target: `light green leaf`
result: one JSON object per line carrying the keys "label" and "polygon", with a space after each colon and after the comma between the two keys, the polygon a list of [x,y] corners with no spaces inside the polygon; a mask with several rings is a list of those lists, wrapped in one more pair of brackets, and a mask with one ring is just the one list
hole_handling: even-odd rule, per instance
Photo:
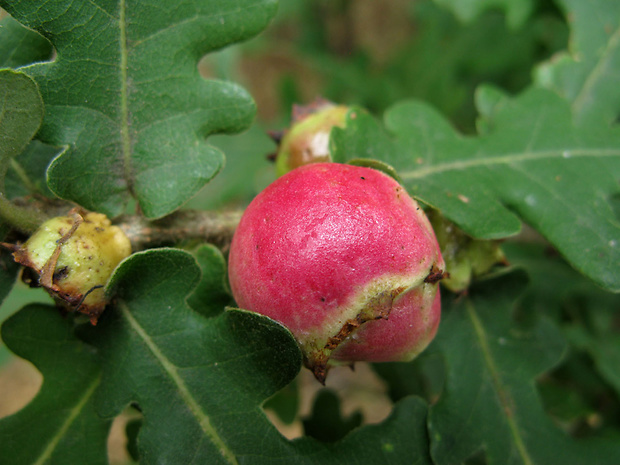
{"label": "light green leaf", "polygon": [[481,88],[477,99],[483,114],[481,136],[465,137],[457,133],[440,115],[424,104],[411,102],[395,105],[385,115],[385,132],[370,116],[358,114],[347,123],[346,129],[333,129],[335,160],[343,161],[359,158],[377,158],[395,167],[404,185],[411,194],[434,207],[474,238],[496,239],[517,234],[523,220],[539,231],[580,271],[610,290],[620,291],[620,222],[608,201],[620,191],[620,131],[601,128],[578,129],[572,125],[569,105],[554,93],[540,89],[532,89],[516,98],[510,98],[490,88]]}
{"label": "light green leaf", "polygon": [[439,401],[430,409],[429,424],[433,458],[438,465],[460,463],[478,452],[484,452],[488,465],[571,463],[608,464],[620,461],[620,448],[615,441],[597,440],[574,440],[560,431],[544,413],[534,385],[535,378],[558,363],[566,348],[565,342],[560,332],[547,319],[541,319],[532,326],[518,325],[511,316],[513,302],[523,289],[526,282],[524,272],[512,272],[471,288],[468,296],[452,302],[433,346],[444,354],[447,373],[444,391]]}
{"label": "light green leaf", "polygon": [[486,10],[497,8],[501,8],[505,10],[508,24],[514,28],[520,27],[532,12],[534,6],[532,0],[434,0],[439,4],[450,9],[463,21],[468,22],[474,19]]}
{"label": "light green leaf", "polygon": [[254,103],[244,90],[229,82],[204,80],[198,73],[197,63],[204,54],[250,37],[263,29],[275,12],[276,0],[193,1],[180,4],[171,0],[155,4],[133,0],[121,0],[110,2],[75,2],[68,0],[2,1],[0,5],[18,20],[50,40],[58,52],[54,62],[34,65],[25,69],[39,84],[46,106],[47,115],[39,135],[44,142],[68,148],[50,166],[48,173],[50,188],[61,197],[72,200],[87,208],[115,216],[121,213],[130,195],[135,195],[146,217],[160,217],[178,208],[220,170],[224,162],[223,153],[204,141],[209,134],[238,132],[248,126],[254,114]]}
{"label": "light green leaf", "polygon": [[93,396],[100,379],[100,369],[95,351],[74,337],[72,320],[62,317],[55,307],[39,305],[27,306],[2,324],[2,339],[14,353],[32,362],[44,376],[44,383],[40,391],[32,402],[15,414],[0,420],[0,463],[16,465],[49,464],[107,464],[107,437],[111,421],[98,418],[93,405]]}
{"label": "light green leaf", "polygon": [[608,125],[616,121],[620,113],[620,86],[617,79],[620,74],[620,3],[616,0],[557,0],[564,11],[571,26],[571,38],[569,51],[555,56],[536,70],[536,80],[538,84],[556,91],[571,103],[575,120],[580,124],[599,124]]}

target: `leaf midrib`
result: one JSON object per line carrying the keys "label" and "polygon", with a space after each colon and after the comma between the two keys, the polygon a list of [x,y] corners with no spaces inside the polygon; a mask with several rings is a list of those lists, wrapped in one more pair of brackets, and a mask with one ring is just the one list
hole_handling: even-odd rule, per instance
{"label": "leaf midrib", "polygon": [[460,171],[480,167],[486,167],[494,165],[505,165],[516,163],[531,161],[538,161],[551,158],[564,158],[568,159],[573,158],[600,157],[620,157],[620,149],[592,149],[585,148],[581,149],[560,149],[521,153],[512,153],[496,156],[465,159],[456,161],[441,163],[426,167],[399,173],[402,180],[420,179],[425,177],[452,171]]}
{"label": "leaf midrib", "polygon": [[42,465],[49,460],[61,439],[65,436],[68,430],[82,411],[88,401],[92,396],[100,381],[100,376],[97,376],[84,392],[75,405],[69,412],[69,414],[54,436],[49,441],[45,448],[33,465]]}
{"label": "leaf midrib", "polygon": [[488,344],[488,338],[485,330],[471,301],[468,299],[466,307],[468,315],[474,329],[486,367],[491,376],[492,383],[501,407],[501,411],[504,415],[519,455],[525,465],[533,465],[533,462],[527,450],[520,430],[514,418],[513,405],[508,389],[504,386],[496,364]]}
{"label": "leaf midrib", "polygon": [[120,128],[121,136],[121,143],[124,171],[124,175],[129,191],[132,192],[131,171],[131,143],[129,131],[128,85],[128,51],[126,31],[126,5],[125,0],[120,0],[119,15],[120,69],[121,91],[120,99],[121,111],[121,124]]}
{"label": "leaf midrib", "polygon": [[602,76],[608,63],[608,60],[614,50],[620,47],[620,27],[618,27],[610,38],[605,48],[595,66],[588,75],[578,94],[573,101],[573,111],[577,118],[583,117],[582,110],[591,96],[592,89],[594,88],[600,76]]}
{"label": "leaf midrib", "polygon": [[123,316],[146,345],[150,351],[177,388],[181,398],[198,422],[203,432],[217,448],[225,460],[229,463],[234,465],[238,464],[235,454],[230,449],[211,423],[210,418],[203,410],[198,402],[195,398],[179,373],[177,368],[164,354],[132,314],[128,306],[125,302],[121,301],[119,307]]}

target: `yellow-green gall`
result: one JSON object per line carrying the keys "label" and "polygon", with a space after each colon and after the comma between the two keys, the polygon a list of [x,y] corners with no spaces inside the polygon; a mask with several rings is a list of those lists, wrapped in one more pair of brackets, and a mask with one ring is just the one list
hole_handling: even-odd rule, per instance
{"label": "yellow-green gall", "polygon": [[13,254],[16,261],[32,270],[36,275],[34,285],[42,286],[64,307],[72,311],[77,310],[88,315],[94,325],[108,303],[104,288],[117,265],[131,253],[131,246],[128,238],[120,228],[112,225],[109,219],[103,214],[90,212],[86,214],[73,209],[69,215],[52,218],[41,225],[23,245],[16,247]]}
{"label": "yellow-green gall", "polygon": [[332,161],[329,144],[332,127],[345,127],[346,118],[351,108],[343,105],[336,105],[330,102],[320,99],[307,106],[295,106],[293,112],[293,121],[289,130],[283,133],[276,156],[276,175],[281,176],[297,167],[313,163],[328,162]]}

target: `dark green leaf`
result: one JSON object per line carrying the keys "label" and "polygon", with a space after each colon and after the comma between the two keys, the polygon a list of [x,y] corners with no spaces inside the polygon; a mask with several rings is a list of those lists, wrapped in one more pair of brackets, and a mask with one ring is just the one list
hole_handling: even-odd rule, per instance
{"label": "dark green leaf", "polygon": [[7,165],[11,159],[22,152],[39,128],[43,119],[44,110],[42,101],[35,82],[25,74],[10,70],[0,70],[0,162],[3,166],[2,174],[6,173]]}
{"label": "dark green leaf", "polygon": [[395,362],[373,363],[373,370],[387,383],[389,396],[395,402],[409,395],[414,395],[422,397],[432,404],[437,400],[442,390],[445,376],[440,354],[433,350],[434,346],[431,346],[410,363]]}
{"label": "dark green leaf", "polygon": [[[316,454],[313,463],[322,464],[328,463],[345,464],[395,464],[419,465],[432,464],[428,449],[428,439],[426,426],[427,412],[426,404],[418,398],[408,396],[396,405],[390,417],[380,425],[371,425],[355,430],[341,441],[324,446],[330,453]],[[311,452],[313,443],[309,443]],[[314,445],[314,450],[318,451],[318,447]]]}
{"label": "dark green leaf", "polygon": [[439,464],[459,463],[479,451],[484,451],[488,464],[534,464],[569,463],[610,464],[620,460],[620,446],[612,441],[594,440],[574,441],[555,427],[543,410],[534,385],[535,378],[559,362],[565,350],[565,342],[557,329],[547,319],[541,319],[533,326],[517,325],[512,318],[512,303],[522,291],[526,282],[524,272],[512,272],[475,286],[467,297],[455,301],[447,313],[435,342],[435,349],[444,352],[447,373],[445,389],[438,403],[431,408],[429,422],[433,458]]}
{"label": "dark green leaf", "polygon": [[0,68],[16,68],[30,64],[34,62],[44,61],[51,58],[52,50],[51,44],[44,38],[40,35],[24,27],[10,16],[0,19]]}
{"label": "dark green leaf", "polygon": [[5,177],[8,169],[16,156],[21,154],[39,128],[43,119],[44,109],[42,100],[35,82],[25,74],[11,70],[0,70],[0,219],[3,224],[2,236],[7,233],[7,225],[23,231],[32,231],[39,225],[42,219],[40,214],[19,207],[8,201],[5,186]]}
{"label": "dark green leaf", "polygon": [[300,402],[299,387],[297,380],[295,380],[279,391],[265,402],[263,406],[264,410],[270,410],[275,413],[282,422],[286,424],[291,424],[297,417]]}
{"label": "dark green leaf", "polygon": [[127,446],[127,450],[132,459],[137,462],[139,461],[139,453],[137,443],[137,439],[140,429],[142,426],[142,419],[133,419],[128,422],[126,426]]}
{"label": "dark green leaf", "polygon": [[620,397],[620,374],[617,369],[620,365],[620,329],[616,327],[612,327],[603,332],[593,334],[587,331],[582,327],[575,325],[571,328],[567,328],[566,331],[570,341],[578,347],[587,351],[595,362],[599,373],[616,391]]}
{"label": "dark green leaf", "polygon": [[10,252],[4,249],[0,249],[0,306],[4,301],[4,300],[13,288],[19,267],[15,262]]}
{"label": "dark green leaf", "polygon": [[135,402],[144,414],[144,423],[137,440],[142,463],[262,463],[323,463],[327,460],[337,463],[382,463],[387,458],[389,463],[411,463],[414,457],[421,463],[426,463],[427,445],[424,402],[411,400],[400,403],[392,417],[383,424],[357,430],[339,443],[325,445],[309,440],[288,443],[266,418],[260,406],[264,400],[293,379],[300,368],[301,357],[297,344],[287,330],[265,317],[238,310],[231,310],[209,319],[191,310],[184,301],[186,296],[199,281],[200,271],[191,255],[176,249],[159,249],[135,254],[124,262],[113,276],[109,291],[116,290],[116,307],[106,310],[97,327],[85,335],[100,349],[104,365],[103,379],[97,395],[98,412],[107,418],[118,414],[126,405]]}
{"label": "dark green leaf", "polygon": [[596,125],[608,125],[616,121],[620,113],[620,88],[617,77],[620,72],[620,3],[616,0],[593,0],[586,2],[579,0],[558,0],[560,7],[564,10],[571,25],[571,46],[568,52],[554,56],[552,60],[540,66],[536,73],[537,83],[556,91],[571,103],[574,116],[578,123]]}
{"label": "dark green leaf", "polygon": [[620,295],[605,292],[577,274],[552,252],[546,251],[542,245],[530,244],[506,244],[504,247],[511,263],[526,268],[531,277],[532,282],[520,306],[530,312],[536,314],[545,313],[555,319],[564,331],[571,343],[577,348],[585,351],[590,355],[602,377],[620,394],[620,379],[617,368],[620,363]]}
{"label": "dark green leaf", "polygon": [[260,437],[265,451],[278,446],[281,440],[261,411],[259,403],[292,380],[299,369],[301,356],[293,337],[282,327],[261,316],[236,310],[208,319],[194,312],[184,303],[185,297],[196,285],[201,272],[191,255],[175,249],[159,249],[134,255],[122,264],[112,279],[112,285],[117,291],[117,307],[105,313],[93,335],[104,359],[104,377],[98,395],[98,409],[103,416],[114,416],[131,401],[138,404],[145,418],[139,437],[139,450],[143,463],[188,463],[193,460],[202,463],[235,463],[236,458],[250,453],[258,447],[254,441]]}
{"label": "dark green leaf", "polygon": [[326,389],[318,392],[314,402],[311,415],[303,420],[304,431],[307,436],[312,437],[323,442],[334,442],[341,439],[353,429],[361,425],[363,418],[361,411],[354,412],[348,418],[343,418],[341,414],[340,401],[336,392]]}
{"label": "dark green leaf", "polygon": [[221,169],[224,155],[203,139],[210,134],[221,132],[236,132],[248,126],[254,113],[254,104],[246,92],[234,84],[220,81],[206,81],[198,75],[197,64],[202,55],[254,35],[265,26],[275,11],[276,0],[196,1],[180,4],[171,0],[155,4],[129,0],[102,3],[41,0],[35,1],[1,1],[0,4],[16,19],[50,39],[58,54],[53,63],[27,67],[27,72],[37,80],[46,105],[46,116],[39,138],[52,145],[69,147],[51,165],[48,172],[50,186],[59,196],[114,217],[122,212],[130,194],[137,198],[146,217],[160,217],[178,208]]}
{"label": "dark green leaf", "polygon": [[531,90],[513,99],[489,88],[479,90],[478,102],[484,117],[484,133],[478,137],[464,137],[454,131],[448,122],[426,105],[412,102],[395,105],[385,116],[386,133],[368,116],[361,113],[347,123],[346,129],[333,130],[337,161],[359,158],[377,158],[395,167],[403,183],[413,195],[436,208],[471,236],[490,239],[509,236],[519,232],[522,219],[538,230],[580,271],[610,290],[620,291],[620,225],[608,201],[619,190],[620,164],[620,131],[601,128],[576,129],[572,124],[569,105],[554,93],[538,89]]}
{"label": "dark green leaf", "polygon": [[214,245],[204,244],[195,248],[192,252],[202,272],[200,282],[192,294],[188,297],[187,302],[191,308],[206,316],[213,316],[222,312],[227,305],[231,304],[232,297],[228,288],[228,279],[226,262],[221,252]]}
{"label": "dark green leaf", "polygon": [[64,319],[54,307],[34,305],[25,308],[2,324],[2,339],[14,353],[32,362],[44,376],[44,384],[34,400],[18,413],[0,420],[0,463],[16,465],[25,464],[107,464],[107,437],[111,421],[98,418],[93,405],[93,395],[100,379],[100,368],[95,352],[76,338],[73,334],[73,327],[71,319]]}
{"label": "dark green leaf", "polygon": [[33,140],[24,150],[11,161],[5,180],[5,186],[7,197],[11,198],[32,195],[37,195],[51,198],[55,197],[47,186],[46,177],[47,168],[55,156],[57,156],[61,149],[44,144],[37,140]]}

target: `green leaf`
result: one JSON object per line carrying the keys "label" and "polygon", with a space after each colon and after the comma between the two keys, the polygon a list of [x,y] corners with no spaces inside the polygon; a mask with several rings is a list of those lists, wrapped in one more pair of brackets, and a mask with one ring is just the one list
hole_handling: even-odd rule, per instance
{"label": "green leaf", "polygon": [[18,22],[8,15],[0,21],[0,68],[18,68],[35,62],[44,61],[50,59],[52,54],[52,47],[50,43],[40,35],[24,27]]}
{"label": "green leaf", "polygon": [[93,405],[93,395],[100,379],[100,367],[95,352],[76,338],[73,334],[72,320],[63,318],[53,306],[33,305],[24,308],[2,324],[2,339],[14,353],[32,362],[44,376],[44,384],[34,400],[19,412],[0,421],[0,463],[20,464],[69,463],[107,464],[107,437],[111,421],[98,418]]}
{"label": "green leaf", "polygon": [[491,239],[506,237],[519,232],[522,219],[539,231],[580,271],[604,287],[620,292],[620,225],[608,200],[619,191],[620,165],[620,131],[603,128],[578,129],[572,125],[569,104],[553,93],[540,89],[532,89],[513,99],[489,88],[481,88],[477,98],[483,115],[482,134],[477,137],[465,137],[457,133],[440,115],[424,104],[408,102],[395,105],[385,115],[386,131],[367,115],[359,114],[348,121],[345,129],[333,129],[335,157],[339,162],[357,158],[377,158],[395,167],[404,185],[412,195],[431,205],[473,237]]}
{"label": "green leaf", "polygon": [[517,28],[521,26],[532,12],[533,8],[533,4],[532,0],[434,0],[439,4],[452,10],[459,19],[465,22],[471,21],[487,10],[495,8],[501,8],[505,10],[508,24],[513,28]]}
{"label": "green leaf", "polygon": [[[328,463],[343,464],[388,464],[419,465],[432,464],[428,449],[428,439],[426,425],[427,416],[425,403],[417,397],[407,397],[398,403],[389,418],[379,425],[370,425],[357,429],[340,441],[329,444],[321,444],[325,449],[319,453],[320,449],[317,443],[306,441],[306,451],[317,465]],[[287,461],[281,463],[291,463],[292,458]]]}
{"label": "green leaf", "polygon": [[617,368],[620,364],[620,332],[616,329],[610,328],[606,331],[601,331],[594,334],[587,331],[582,327],[575,325],[566,329],[569,340],[578,347],[587,351],[595,362],[598,371],[602,376],[615,390],[620,396],[620,375]]}
{"label": "green leaf", "polygon": [[296,379],[284,388],[279,391],[273,396],[268,399],[263,405],[263,409],[272,411],[277,416],[279,420],[288,425],[292,423],[296,420],[300,405],[300,389],[299,384]]}
{"label": "green leaf", "polygon": [[348,432],[362,424],[363,416],[361,412],[357,411],[345,418],[342,417],[340,405],[340,400],[336,392],[325,389],[318,392],[314,402],[311,415],[303,419],[304,432],[308,436],[324,442],[334,442],[344,437]]}
{"label": "green leaf", "polygon": [[23,152],[12,159],[5,180],[5,184],[6,194],[8,198],[21,197],[29,195],[42,196],[49,198],[55,198],[54,194],[50,191],[47,185],[46,174],[47,168],[52,160],[56,157],[61,149],[44,144],[37,140],[33,140],[26,147]]}
{"label": "green leaf", "polygon": [[25,74],[6,69],[0,71],[0,218],[6,224],[21,230],[26,231],[35,229],[41,221],[40,215],[36,213],[31,214],[24,208],[19,208],[8,201],[5,186],[5,177],[9,166],[17,155],[21,154],[38,130],[43,119],[44,111],[43,103],[36,84],[32,79]]}
{"label": "green leaf", "polygon": [[201,279],[194,291],[187,300],[190,307],[206,316],[213,316],[222,312],[226,306],[232,303],[232,299],[228,285],[228,278],[226,262],[221,252],[217,247],[208,244],[204,244],[195,248],[192,252],[201,270]]}
{"label": "green leaf", "polygon": [[438,399],[443,387],[445,374],[440,353],[434,351],[433,344],[411,362],[406,363],[398,362],[373,363],[373,370],[387,383],[389,396],[395,402],[407,396],[413,395],[420,396],[432,404]]}
{"label": "green leaf", "polygon": [[0,162],[3,168],[2,174],[6,173],[7,165],[10,159],[21,153],[37,132],[43,119],[44,111],[43,104],[35,82],[26,74],[6,69],[8,70],[0,70]]}
{"label": "green leaf", "polygon": [[26,71],[38,81],[46,106],[47,115],[38,137],[46,143],[68,147],[50,166],[48,173],[50,188],[61,197],[72,200],[89,209],[100,211],[112,217],[121,213],[131,194],[136,197],[145,216],[161,217],[179,207],[221,169],[224,159],[222,153],[204,140],[209,134],[238,132],[248,126],[254,114],[254,103],[244,90],[229,82],[204,80],[198,73],[197,64],[202,55],[247,38],[262,30],[275,12],[276,0],[193,1],[180,4],[171,0],[155,4],[129,0],[103,3],[41,0],[35,1],[2,1],[0,5],[18,20],[50,40],[57,52],[55,62],[29,66]]}
{"label": "green leaf", "polygon": [[620,72],[620,2],[613,0],[594,0],[586,2],[579,0],[557,0],[572,26],[572,31],[569,51],[555,56],[549,61],[538,67],[535,76],[538,84],[556,91],[571,103],[575,119],[579,124],[608,125],[616,121],[620,113],[620,88],[617,77]]}
{"label": "green leaf", "polygon": [[269,137],[265,129],[257,125],[253,125],[250,129],[233,137],[226,135],[219,135],[211,137],[210,142],[226,154],[226,165],[216,178],[207,184],[186,206],[190,208],[214,210],[232,207],[244,207],[260,192],[275,179],[273,164],[267,158],[267,154],[275,150],[275,144]]}
{"label": "green leaf", "polygon": [[277,446],[279,439],[261,411],[260,403],[294,378],[300,367],[301,355],[293,338],[284,328],[259,315],[233,310],[208,319],[191,310],[185,303],[185,296],[196,286],[201,272],[191,255],[176,249],[159,249],[133,255],[122,264],[113,277],[111,286],[117,289],[117,307],[106,312],[93,335],[104,359],[104,376],[98,395],[98,410],[105,417],[114,416],[131,402],[137,402],[146,419],[139,435],[139,450],[144,463],[188,463],[193,460],[202,463],[235,463],[237,456],[246,454],[257,446],[253,441],[260,437],[266,449]]}
{"label": "green leaf", "polygon": [[531,284],[520,304],[523,309],[534,314],[544,313],[552,317],[560,326],[573,346],[589,354],[599,374],[620,394],[620,375],[617,369],[620,364],[620,330],[617,321],[620,316],[620,295],[607,293],[583,278],[565,264],[559,257],[549,256],[542,245],[530,244],[512,244],[508,243],[503,246],[512,264],[526,268],[531,278]]}
{"label": "green leaf", "polygon": [[557,364],[565,351],[566,346],[560,332],[546,319],[541,319],[533,326],[518,325],[513,321],[511,313],[513,302],[522,291],[526,282],[524,272],[516,272],[501,275],[490,281],[471,288],[468,296],[452,302],[435,341],[435,349],[444,352],[447,374],[444,391],[439,401],[431,408],[429,422],[433,458],[437,464],[460,463],[479,451],[485,451],[487,464],[521,464],[577,463],[604,464],[615,463],[620,460],[620,448],[614,441],[594,440],[573,440],[556,428],[543,410],[534,385],[536,377]]}
{"label": "green leaf", "polygon": [[0,250],[0,306],[4,301],[4,300],[13,288],[19,267],[13,259],[12,255],[8,251],[3,249],[4,250]]}
{"label": "green leaf", "polygon": [[[325,82],[323,95],[333,101],[361,105],[376,113],[382,112],[395,102],[405,99],[419,99],[431,104],[463,130],[470,132],[474,129],[475,110],[472,97],[476,87],[482,82],[494,83],[510,93],[518,92],[531,83],[531,67],[564,47],[568,33],[565,25],[553,10],[545,9],[534,16],[517,30],[507,29],[505,17],[499,11],[490,11],[465,24],[432,0],[387,4],[381,21],[390,21],[390,33],[380,26],[367,29],[366,23],[374,25],[379,7],[360,7],[356,1],[320,9],[307,1],[306,11],[298,13],[295,24],[302,24],[299,45],[289,59],[299,60],[299,53],[315,74]],[[351,54],[335,54],[328,44],[336,30],[346,36],[349,29],[364,30],[364,34],[350,34]],[[395,43],[393,34],[401,35],[402,42]],[[280,36],[274,34],[275,47],[281,40]],[[276,28],[270,28],[265,35],[269,36]],[[331,16],[325,17],[325,12],[332,10]],[[296,86],[306,81],[298,78]],[[297,92],[297,102],[304,94]],[[456,4],[461,5],[467,2],[460,0]],[[349,13],[340,13],[344,7]],[[510,0],[511,5],[520,1]]]}
{"label": "green leaf", "polygon": [[338,443],[326,445],[308,439],[292,442],[285,440],[267,419],[260,406],[266,399],[293,379],[301,366],[301,354],[293,337],[286,329],[266,317],[239,310],[230,310],[209,319],[191,310],[185,302],[185,297],[199,281],[200,271],[192,255],[176,249],[159,249],[135,254],[122,263],[113,276],[109,291],[116,290],[116,307],[106,310],[97,326],[84,335],[100,349],[104,367],[102,382],[96,396],[98,412],[104,417],[116,416],[128,404],[137,403],[145,419],[138,437],[138,447],[142,463],[291,463],[291,459],[301,463],[360,462],[371,456],[378,463],[387,458],[395,458],[388,463],[411,463],[415,457],[420,463],[427,463],[426,406],[421,400],[407,399],[399,404],[392,416],[383,424],[357,430]]}

